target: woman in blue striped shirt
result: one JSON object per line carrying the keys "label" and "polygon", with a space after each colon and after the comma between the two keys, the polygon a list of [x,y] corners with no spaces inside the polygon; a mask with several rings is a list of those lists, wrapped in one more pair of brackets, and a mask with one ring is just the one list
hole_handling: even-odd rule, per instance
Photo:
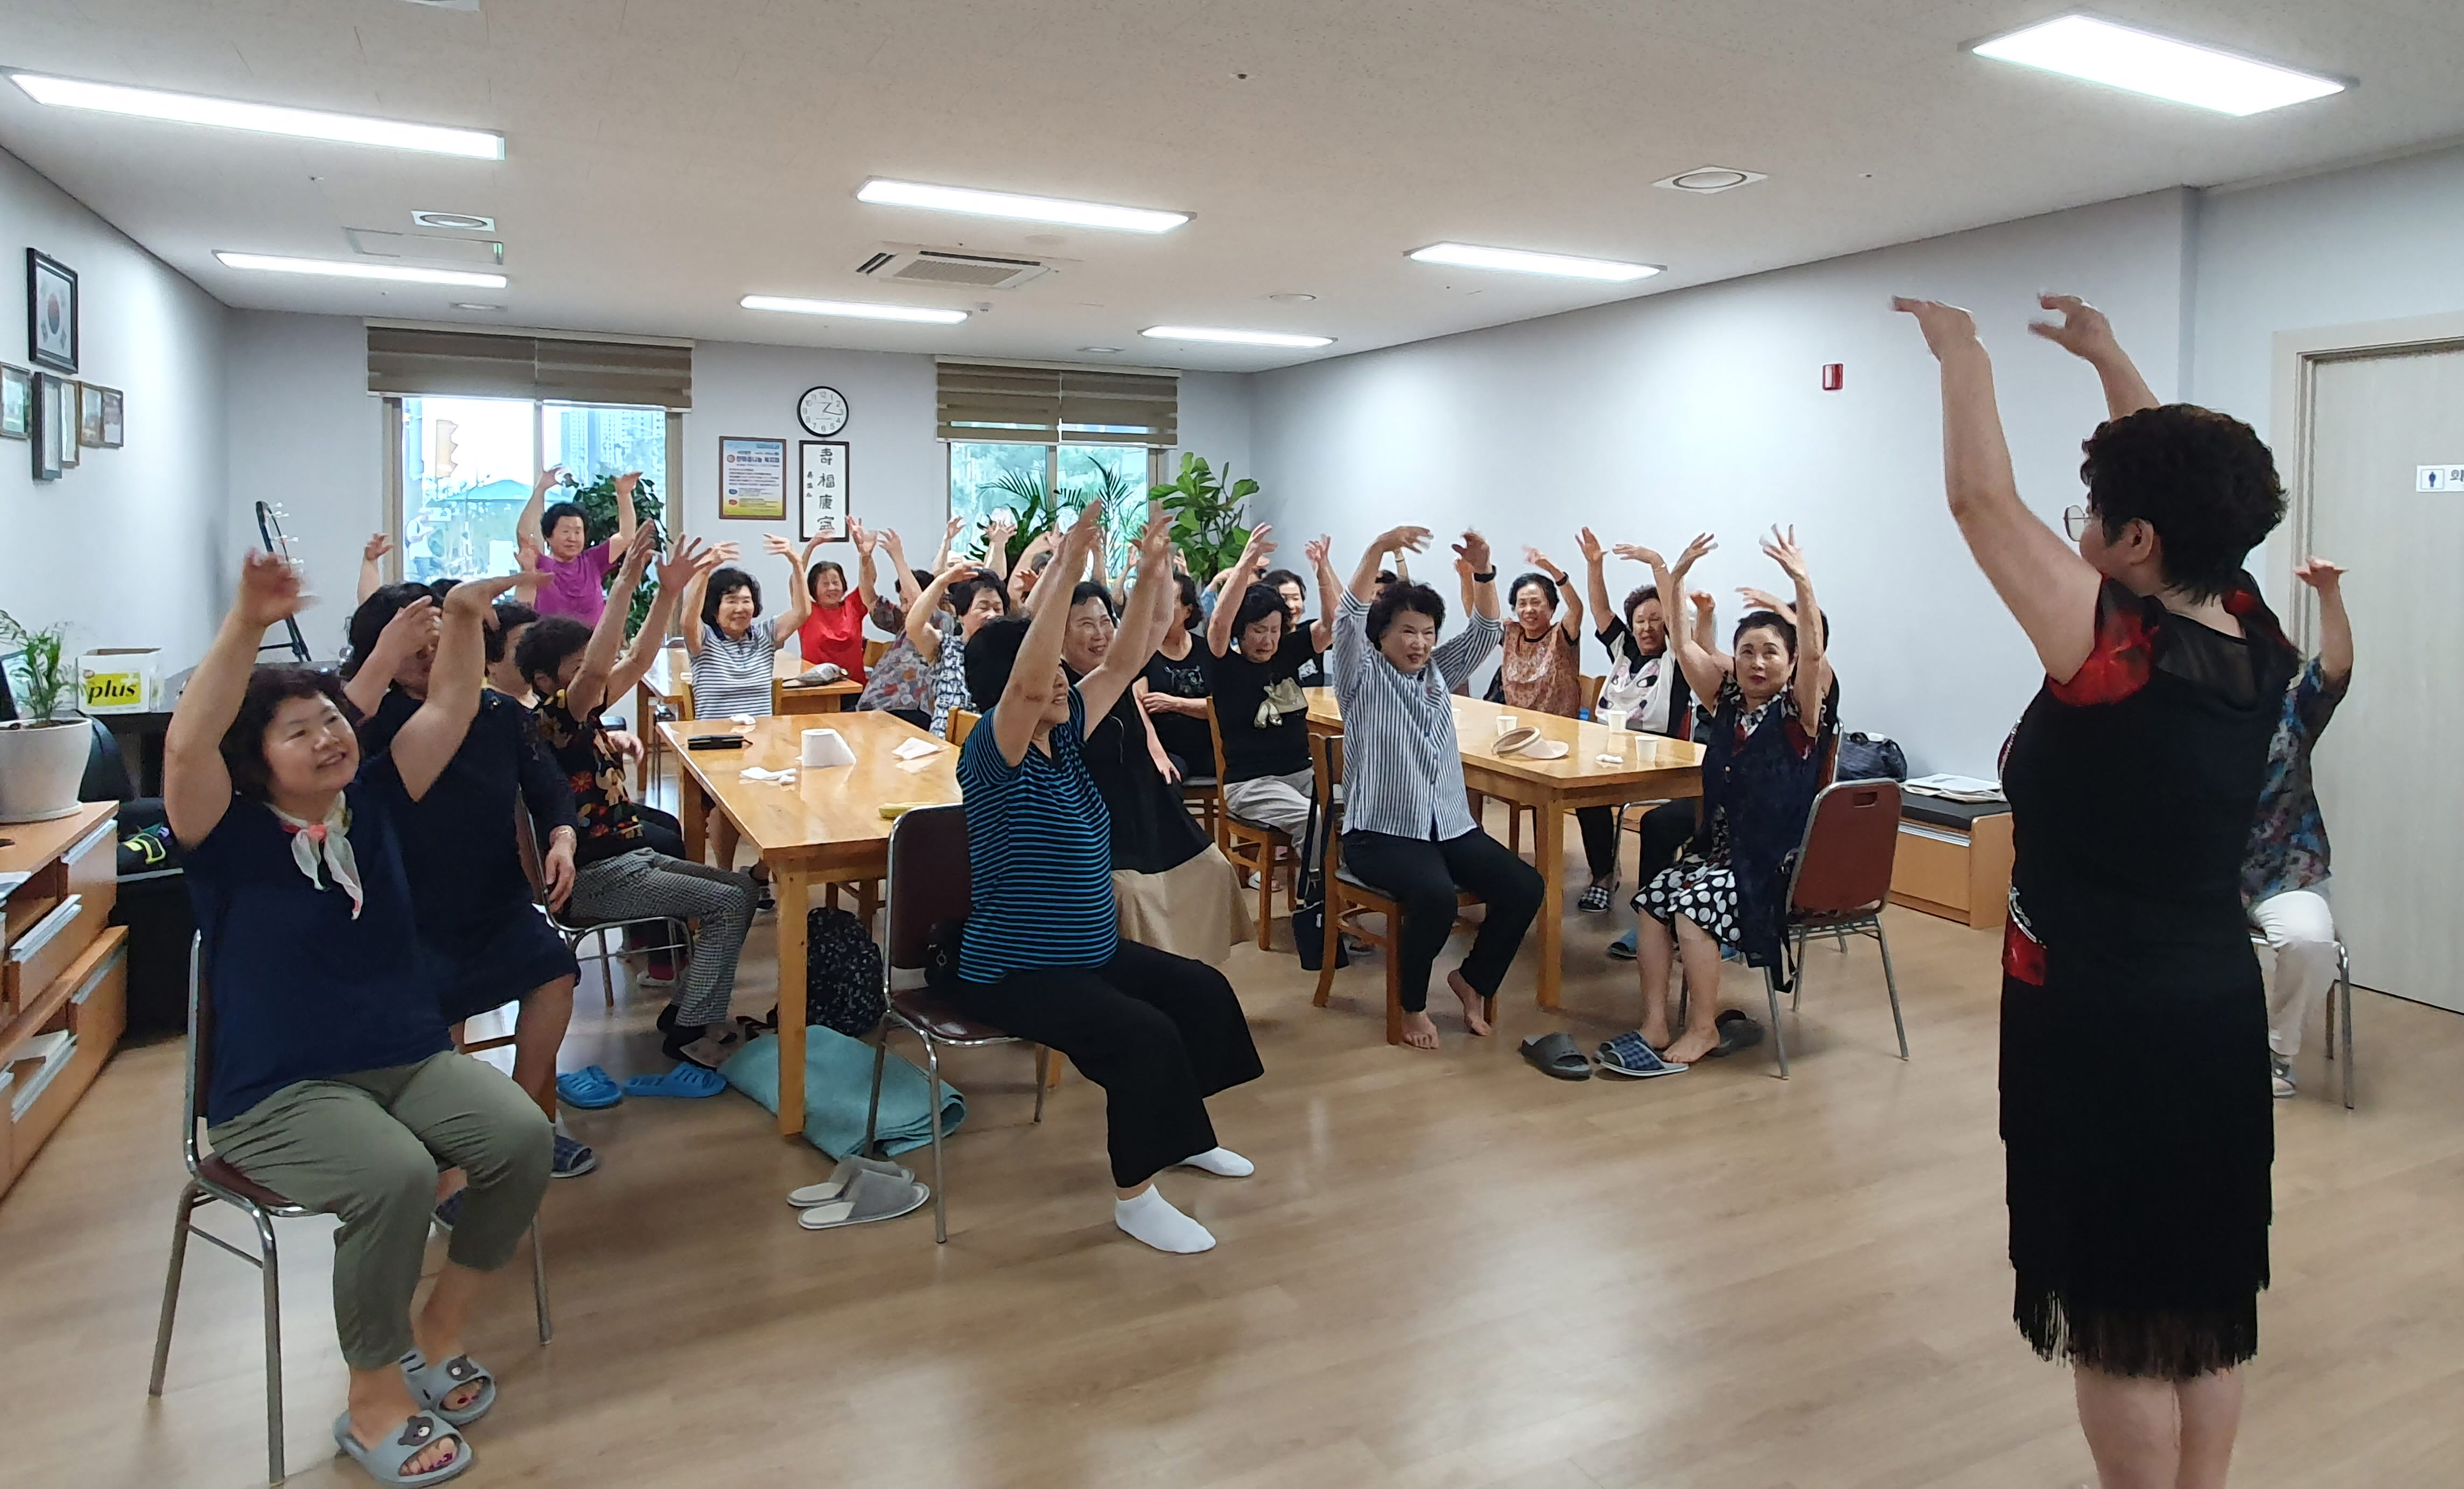
{"label": "woman in blue striped shirt", "polygon": [[[1007,618],[985,624],[967,645],[965,663],[971,692],[995,701],[961,751],[957,771],[967,811],[973,904],[960,942],[957,973],[940,991],[965,1014],[1061,1053],[1108,1093],[1108,1139],[1120,1229],[1160,1251],[1188,1254],[1212,1248],[1213,1235],[1163,1198],[1152,1180],[1163,1169],[1182,1165],[1235,1178],[1254,1171],[1248,1161],[1218,1145],[1203,1100],[1264,1073],[1241,1006],[1228,981],[1213,967],[1118,938],[1111,881],[1109,817],[1082,755],[1088,719],[1104,717],[1143,669],[1171,585],[1167,516],[1151,517],[1122,634],[1139,642],[1118,645],[1073,688],[1061,666],[1067,604],[1036,605],[1032,622]],[[1043,582],[1067,589],[1083,573],[1101,530],[1099,502],[1081,515]]]}
{"label": "woman in blue striped shirt", "polygon": [[[1450,696],[1499,646],[1503,629],[1487,541],[1470,531],[1456,547],[1467,619],[1465,631],[1441,646],[1444,602],[1430,587],[1401,579],[1378,590],[1381,559],[1419,550],[1430,536],[1425,528],[1398,527],[1373,541],[1343,596],[1333,641],[1333,680],[1346,726],[1344,864],[1356,877],[1395,897],[1402,909],[1398,967],[1405,1043],[1419,1049],[1438,1048],[1438,1031],[1426,1013],[1428,975],[1455,923],[1460,888],[1478,893],[1487,908],[1470,952],[1446,981],[1462,1002],[1469,1033],[1485,1037],[1497,990],[1545,896],[1540,872],[1485,833],[1469,814]],[[1323,571],[1321,586],[1332,590],[1333,574]]]}

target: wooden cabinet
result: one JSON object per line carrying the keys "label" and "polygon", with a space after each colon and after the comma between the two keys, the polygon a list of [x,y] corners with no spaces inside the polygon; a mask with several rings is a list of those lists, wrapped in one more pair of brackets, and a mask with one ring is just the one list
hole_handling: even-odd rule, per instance
{"label": "wooden cabinet", "polygon": [[106,925],[117,896],[117,804],[94,803],[66,819],[49,822],[0,825],[0,883],[13,883],[0,908],[0,1193],[5,1193],[108,1061],[126,1023],[126,930]]}
{"label": "wooden cabinet", "polygon": [[1892,876],[1892,902],[1985,930],[1999,931],[2006,919],[2013,853],[2011,817],[2006,803],[1960,803],[1910,795],[1903,798],[1903,814]]}

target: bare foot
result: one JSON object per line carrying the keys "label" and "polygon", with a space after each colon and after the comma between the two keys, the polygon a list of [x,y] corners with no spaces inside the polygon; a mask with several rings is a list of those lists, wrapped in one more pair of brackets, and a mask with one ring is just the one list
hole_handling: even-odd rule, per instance
{"label": "bare foot", "polygon": [[[406,1476],[422,1474],[448,1466],[461,1456],[463,1448],[458,1432],[434,1414],[426,1414],[437,1430],[437,1436],[427,1447],[406,1462],[402,1471]],[[370,1450],[402,1433],[409,1417],[389,1412],[380,1413],[390,1420],[370,1420],[354,1412],[350,1419],[350,1434],[363,1449]]]}
{"label": "bare foot", "polygon": [[1475,1037],[1485,1037],[1491,1033],[1491,1028],[1484,1015],[1485,998],[1470,986],[1459,970],[1448,974],[1448,984],[1462,1001],[1468,1032]]}
{"label": "bare foot", "polygon": [[1425,1012],[1407,1012],[1403,1014],[1402,1028],[1403,1042],[1410,1047],[1434,1051],[1440,1044],[1439,1035],[1436,1027]]}
{"label": "bare foot", "polygon": [[1671,1063],[1690,1064],[1700,1061],[1719,1045],[1719,1038],[1716,1028],[1699,1030],[1689,1029],[1662,1051],[1662,1058]]}

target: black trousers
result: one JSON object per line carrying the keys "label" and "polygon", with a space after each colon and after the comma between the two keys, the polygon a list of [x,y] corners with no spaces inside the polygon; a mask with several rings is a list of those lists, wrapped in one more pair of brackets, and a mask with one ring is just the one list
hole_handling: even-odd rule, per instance
{"label": "black trousers", "polygon": [[1608,881],[1615,877],[1617,865],[1618,832],[1617,822],[1618,809],[1608,806],[1580,807],[1575,813],[1591,875],[1596,881]]}
{"label": "black trousers", "polygon": [[1449,937],[1456,914],[1459,888],[1480,895],[1486,908],[1472,947],[1461,969],[1465,980],[1483,996],[1493,996],[1542,903],[1545,886],[1539,871],[1478,828],[1441,843],[1357,830],[1343,834],[1343,859],[1354,875],[1397,899],[1401,910],[1398,966],[1400,1002],[1407,1012],[1424,1011],[1433,961]]}
{"label": "black trousers", "polygon": [[1644,814],[1639,824],[1641,843],[1637,888],[1646,887],[1656,875],[1672,865],[1690,841],[1696,826],[1699,802],[1693,799],[1682,799],[1663,802]]}
{"label": "black trousers", "polygon": [[961,1012],[1012,1035],[1060,1051],[1108,1096],[1108,1143],[1114,1182],[1119,1189],[1139,1186],[1161,1171],[1219,1146],[1203,1099],[1264,1074],[1243,1012],[1228,980],[1214,967],[1123,939],[1111,961],[1100,967],[1025,971],[989,984],[952,979],[939,989]]}
{"label": "black trousers", "polygon": [[636,811],[643,829],[643,844],[670,857],[683,859],[687,857],[680,821],[671,814],[647,805],[637,804]]}

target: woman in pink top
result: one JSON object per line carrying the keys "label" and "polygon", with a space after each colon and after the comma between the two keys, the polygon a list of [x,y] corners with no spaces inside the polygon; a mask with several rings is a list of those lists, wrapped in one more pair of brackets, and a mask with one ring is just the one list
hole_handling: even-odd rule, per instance
{"label": "woman in pink top", "polygon": [[815,538],[805,549],[810,613],[799,631],[801,653],[809,667],[834,662],[852,682],[866,682],[863,626],[875,602],[875,554],[879,538],[851,518],[848,536],[859,552],[858,581],[851,592],[843,566],[833,560],[811,562],[811,554],[826,539]]}
{"label": "woman in pink top", "polygon": [[636,526],[632,495],[640,472],[627,472],[615,479],[617,524],[614,538],[592,546],[588,540],[588,523],[583,508],[570,500],[545,506],[545,493],[566,477],[563,467],[551,467],[541,472],[533,493],[517,520],[517,542],[525,553],[538,553],[537,567],[549,578],[533,602],[541,617],[566,615],[594,627],[605,611],[606,579],[616,566],[615,555],[628,545]]}

